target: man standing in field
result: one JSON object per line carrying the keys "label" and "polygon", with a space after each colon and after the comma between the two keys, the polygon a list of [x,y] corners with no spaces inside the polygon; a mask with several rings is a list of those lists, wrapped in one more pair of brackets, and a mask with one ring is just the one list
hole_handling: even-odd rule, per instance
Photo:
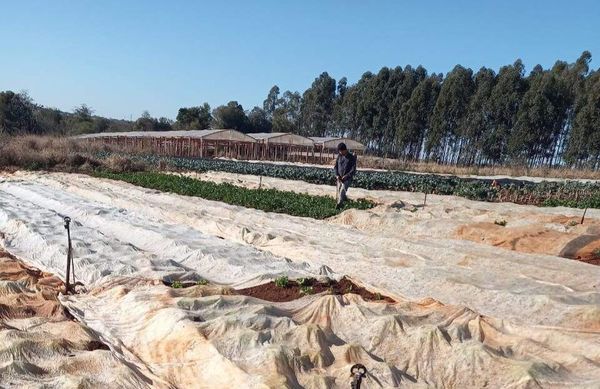
{"label": "man standing in field", "polygon": [[349,152],[345,144],[340,142],[337,147],[338,151],[338,155],[335,163],[334,170],[336,176],[337,182],[336,186],[338,195],[336,208],[338,209],[342,207],[347,198],[346,195],[348,189],[351,183],[353,177],[356,172],[357,157]]}

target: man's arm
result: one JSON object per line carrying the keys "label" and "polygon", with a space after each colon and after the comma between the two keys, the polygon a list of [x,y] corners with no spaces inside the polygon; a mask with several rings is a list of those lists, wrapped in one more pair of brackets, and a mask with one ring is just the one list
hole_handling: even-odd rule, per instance
{"label": "man's arm", "polygon": [[339,174],[338,167],[339,155],[338,155],[335,161],[334,166],[334,170],[333,168],[336,178],[339,178],[340,176],[340,172]]}
{"label": "man's arm", "polygon": [[357,159],[356,155],[353,155],[349,162],[350,162],[349,171],[343,177],[344,182],[345,180],[353,178],[353,177],[356,172]]}

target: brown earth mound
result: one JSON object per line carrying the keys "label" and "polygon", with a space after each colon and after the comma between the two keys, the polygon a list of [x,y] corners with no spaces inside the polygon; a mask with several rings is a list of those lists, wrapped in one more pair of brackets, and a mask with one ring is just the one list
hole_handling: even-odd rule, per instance
{"label": "brown earth mound", "polygon": [[0,387],[26,387],[83,388],[98,387],[113,388],[134,387],[139,388],[152,386],[153,381],[122,363],[97,336],[86,327],[75,321],[58,299],[58,294],[64,290],[64,283],[57,277],[26,265],[7,253],[0,250]]}
{"label": "brown earth mound", "polygon": [[41,270],[31,267],[19,261],[10,254],[0,250],[0,279],[7,281],[23,281],[30,285],[36,285],[42,289],[54,290],[55,292],[64,291],[64,283],[57,277],[49,273],[42,272]]}
{"label": "brown earth mound", "polygon": [[345,277],[339,281],[331,280],[327,282],[320,282],[315,279],[311,279],[289,280],[285,286],[278,286],[275,281],[253,287],[236,290],[236,294],[249,296],[272,302],[285,302],[295,300],[310,294],[326,293],[334,295],[355,294],[360,295],[365,301],[378,301],[390,303],[396,302],[391,298],[378,293],[374,293],[354,283]]}
{"label": "brown earth mound", "polygon": [[[52,275],[30,267],[19,261],[7,253],[0,251],[0,280],[17,282],[13,285],[13,291],[19,291],[15,293],[3,293],[0,297],[0,319],[7,319],[40,317],[66,320],[71,318],[68,312],[57,300],[58,293],[64,290],[64,285],[60,279]],[[18,290],[19,286],[23,286],[23,290]]]}
{"label": "brown earth mound", "polygon": [[580,224],[580,219],[566,216],[556,216],[548,218],[543,218],[524,225],[511,226],[510,222],[505,226],[494,223],[484,222],[462,225],[455,231],[458,238],[521,252],[553,255],[597,265],[600,265],[600,226],[597,220],[587,219],[584,224]]}
{"label": "brown earth mound", "polygon": [[595,235],[587,234],[578,237],[570,241],[561,251],[559,255],[566,258],[575,259],[584,262],[596,265],[600,265],[600,235]]}

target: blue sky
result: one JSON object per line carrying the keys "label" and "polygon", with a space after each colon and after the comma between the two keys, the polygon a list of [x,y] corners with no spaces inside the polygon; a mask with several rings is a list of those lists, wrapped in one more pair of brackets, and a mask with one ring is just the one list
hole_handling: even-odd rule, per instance
{"label": "blue sky", "polygon": [[592,68],[600,67],[600,0],[495,1],[351,1],[285,1],[146,1],[78,0],[30,1],[0,0],[0,90],[27,90],[37,103],[69,110],[83,102],[94,108],[97,114],[119,118],[138,117],[145,109],[155,116],[176,117],[178,108],[207,102],[213,107],[236,99],[247,109],[261,104],[271,86],[276,83],[283,90],[305,90],[317,75],[326,70],[335,79],[345,76],[353,83],[366,71],[377,71],[383,66],[422,65],[431,72],[447,72],[457,63],[476,69],[486,66],[496,69],[521,57],[529,71],[538,62],[548,68],[559,58],[573,62],[584,49],[592,52]]}

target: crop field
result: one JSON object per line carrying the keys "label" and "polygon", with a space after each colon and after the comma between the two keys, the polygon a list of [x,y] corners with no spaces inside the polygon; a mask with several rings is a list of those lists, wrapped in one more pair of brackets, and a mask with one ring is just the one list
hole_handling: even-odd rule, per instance
{"label": "crop field", "polygon": [[317,219],[322,219],[336,215],[346,209],[354,208],[361,209],[369,209],[375,205],[371,202],[363,199],[347,201],[342,209],[336,209],[336,200],[328,196],[314,196],[270,189],[252,189],[240,188],[230,184],[217,184],[174,175],[152,172],[122,173],[115,173],[97,172],[94,176],[119,180],[147,188],[184,195],[201,197],[208,200],[222,201],[229,204],[262,210],[268,212],[285,213],[289,215],[311,217]]}
{"label": "crop field", "polygon": [[[17,369],[20,364],[43,367],[43,355],[58,354],[56,343],[39,341],[40,328],[30,327],[16,339],[7,326],[0,329],[4,348],[28,350],[10,363],[12,370],[0,376],[0,384],[46,382],[112,387],[192,387],[200,381],[223,387],[349,387],[349,368],[357,362],[367,366],[366,387],[443,386],[450,380],[460,387],[541,385],[596,387],[600,382],[598,373],[600,337],[597,326],[600,268],[577,258],[600,250],[600,211],[589,210],[585,224],[578,224],[580,210],[523,207],[515,204],[480,202],[433,194],[424,208],[419,193],[351,188],[352,204],[340,211],[333,210],[332,186],[271,177],[211,171],[194,176],[151,172],[75,174],[37,172],[5,174],[0,181],[0,246],[32,267],[27,272],[55,286],[44,294],[49,311],[39,311],[40,318],[52,315],[57,303],[75,317],[83,344],[70,345],[85,372],[104,360],[116,375],[114,382],[70,369],[58,356],[51,370]],[[62,216],[71,216],[75,278],[86,290],[67,296],[57,294],[65,275],[66,240]],[[34,298],[36,283],[25,289],[9,279],[3,280],[5,305],[17,300],[24,306],[10,314],[16,317],[43,307]],[[20,338],[37,337],[35,342],[23,343]],[[510,236],[512,244],[503,243],[502,236]],[[28,323],[42,320],[29,314]],[[18,319],[9,318],[7,323],[13,327]]]}
{"label": "crop field", "polygon": [[[530,182],[509,179],[497,180],[495,186],[492,179],[477,179],[427,174],[419,174],[391,171],[358,171],[352,185],[355,187],[372,190],[389,190],[459,196],[473,200],[493,202],[508,202],[541,206],[565,206],[575,208],[600,208],[600,184],[574,181],[559,182],[555,181]],[[335,180],[330,169],[326,168],[221,160],[146,156],[141,158],[152,165],[165,164],[181,170],[198,172],[215,171],[297,180],[315,184],[335,185]]]}

